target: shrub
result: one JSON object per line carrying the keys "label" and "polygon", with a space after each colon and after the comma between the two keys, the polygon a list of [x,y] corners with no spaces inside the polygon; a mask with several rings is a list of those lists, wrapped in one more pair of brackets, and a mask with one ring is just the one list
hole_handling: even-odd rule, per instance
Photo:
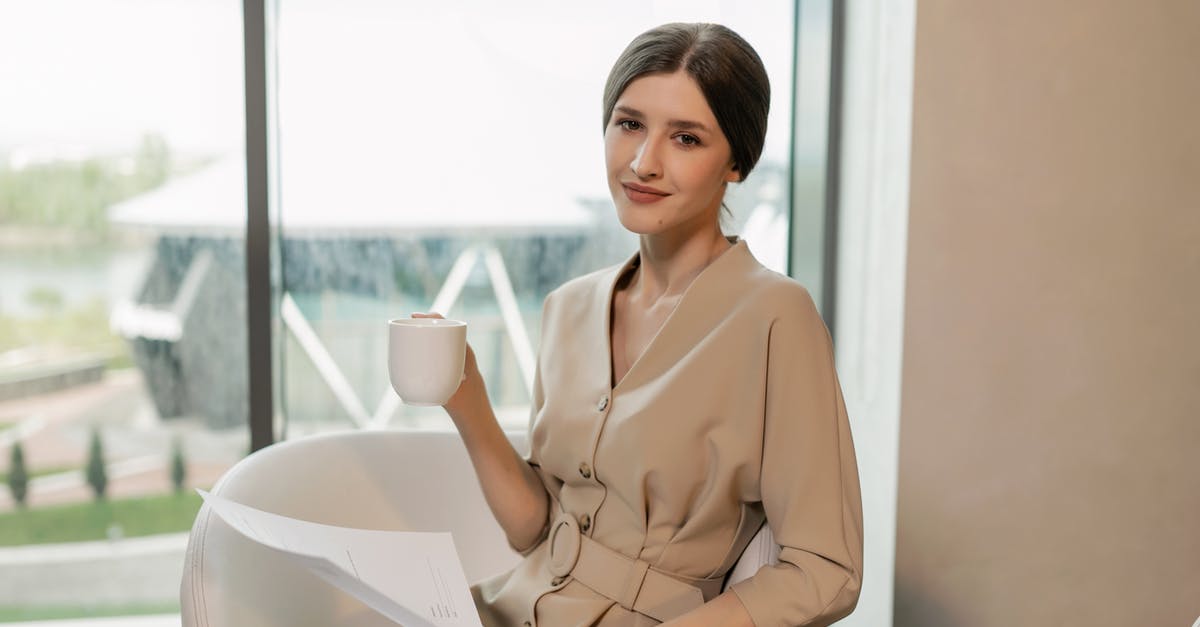
{"label": "shrub", "polygon": [[171,478],[175,493],[178,494],[183,492],[186,476],[186,466],[182,446],[180,441],[177,437],[173,443],[171,461]]}
{"label": "shrub", "polygon": [[25,466],[23,450],[21,442],[14,442],[11,451],[11,459],[7,481],[14,501],[23,508],[26,504],[28,484],[28,475]]}
{"label": "shrub", "polygon": [[94,493],[97,501],[104,500],[108,481],[104,459],[103,447],[99,431],[93,428],[86,469],[86,478]]}

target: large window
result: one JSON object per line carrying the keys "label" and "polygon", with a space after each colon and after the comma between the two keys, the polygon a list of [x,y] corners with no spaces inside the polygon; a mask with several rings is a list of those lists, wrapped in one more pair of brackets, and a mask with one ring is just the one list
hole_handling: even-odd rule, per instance
{"label": "large window", "polygon": [[0,621],[115,614],[178,613],[178,586],[186,535],[200,503],[188,487],[206,487],[246,452],[246,327],[239,303],[244,287],[241,13],[240,3],[227,0],[44,0],[0,4],[0,278],[0,536]]}
{"label": "large window", "polygon": [[465,320],[497,413],[506,429],[526,426],[542,301],[546,293],[569,278],[624,260],[638,244],[616,221],[603,172],[601,94],[608,69],[629,40],[642,31],[667,21],[718,21],[746,36],[765,60],[775,91],[765,156],[747,182],[732,188],[725,230],[744,236],[759,259],[782,271],[786,269],[793,25],[792,2],[649,3],[638,1],[574,4],[462,2],[420,4],[365,1],[281,0],[278,13],[279,249],[282,268],[282,409],[288,437],[347,427],[448,428],[443,411],[402,406],[387,384],[386,319],[429,309]]}
{"label": "large window", "polygon": [[[158,614],[177,624],[178,588],[187,531],[200,504],[190,488],[208,486],[251,448],[247,424],[254,425],[256,445],[280,438],[351,428],[449,429],[443,411],[403,406],[389,389],[385,359],[387,319],[432,309],[464,320],[504,428],[525,428],[544,296],[568,278],[621,262],[638,244],[616,221],[603,172],[601,93],[608,70],[630,38],[670,20],[724,22],[747,38],[765,61],[774,92],[764,157],[747,182],[731,187],[724,230],[744,237],[761,262],[806,282],[819,298],[824,289],[829,42],[828,1],[631,0],[597,3],[268,0],[266,28],[242,17],[263,2],[219,0],[0,0],[0,366],[0,622],[58,617]],[[270,292],[272,312],[255,323],[255,296]],[[268,368],[248,366],[269,353],[273,381],[251,385]],[[266,99],[265,125],[244,112]],[[274,349],[248,352],[246,344],[270,337]],[[267,41],[266,63],[260,58],[248,41]],[[270,247],[256,238],[261,223],[269,223]]]}

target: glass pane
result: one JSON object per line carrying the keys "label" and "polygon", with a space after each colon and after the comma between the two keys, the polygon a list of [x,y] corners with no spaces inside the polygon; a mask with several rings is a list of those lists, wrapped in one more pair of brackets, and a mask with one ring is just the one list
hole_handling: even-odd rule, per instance
{"label": "glass pane", "polygon": [[5,479],[0,489],[0,621],[86,616],[176,613],[186,534],[200,505],[191,487],[207,487],[247,450],[243,244],[244,220],[241,3],[228,0],[55,0],[24,2],[0,0],[0,287],[0,469]]}
{"label": "glass pane", "polygon": [[432,309],[466,321],[494,404],[505,428],[520,429],[526,425],[542,302],[546,293],[570,278],[623,260],[636,250],[636,241],[616,220],[604,177],[601,96],[608,69],[627,43],[641,31],[669,21],[715,21],[727,24],[752,42],[767,65],[775,92],[765,155],[747,183],[731,188],[726,232],[742,234],[762,261],[779,270],[786,269],[793,18],[793,2],[621,2],[599,3],[483,2],[409,3],[356,1],[281,0],[279,18],[279,111],[283,301],[282,390],[288,437],[348,427],[446,428],[449,423],[441,410],[400,406],[389,388],[386,370],[386,319]]}
{"label": "glass pane", "polygon": [[790,274],[807,287],[818,306],[823,308],[822,314],[831,322],[824,299],[831,286],[824,285],[827,223],[825,212],[827,198],[830,86],[833,5],[829,0],[806,0],[799,3],[797,53],[798,73],[794,92],[796,96],[796,126],[794,130],[794,174],[792,191],[793,219],[793,235],[790,253]]}

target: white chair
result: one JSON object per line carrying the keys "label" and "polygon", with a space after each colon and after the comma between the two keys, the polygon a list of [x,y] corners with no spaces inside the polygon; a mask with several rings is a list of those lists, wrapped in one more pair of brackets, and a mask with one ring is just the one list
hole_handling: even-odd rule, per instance
{"label": "white chair", "polygon": [[[508,548],[504,535],[487,506],[462,441],[456,432],[369,431],[339,433],[283,442],[246,457],[227,472],[211,492],[265,511],[322,523],[363,528],[451,532],[469,581],[477,581],[510,568],[521,558]],[[204,507],[198,514],[190,535],[181,587],[183,627],[347,626],[394,627],[392,622],[287,559],[244,538]],[[736,564],[729,582],[746,578],[779,554],[765,525]],[[524,434],[509,434],[518,452],[527,448]]]}

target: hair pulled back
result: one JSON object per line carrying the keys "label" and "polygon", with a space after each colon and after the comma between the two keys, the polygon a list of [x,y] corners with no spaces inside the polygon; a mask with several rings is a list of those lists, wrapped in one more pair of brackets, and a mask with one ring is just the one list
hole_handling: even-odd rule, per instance
{"label": "hair pulled back", "polygon": [[615,62],[606,82],[603,98],[603,125],[607,127],[617,100],[631,82],[645,75],[674,73],[682,69],[697,83],[722,132],[730,144],[732,160],[741,180],[745,180],[761,156],[766,133],[770,96],[769,80],[761,60],[751,46],[735,32],[721,25],[708,23],[670,23],[649,30],[634,39]]}

